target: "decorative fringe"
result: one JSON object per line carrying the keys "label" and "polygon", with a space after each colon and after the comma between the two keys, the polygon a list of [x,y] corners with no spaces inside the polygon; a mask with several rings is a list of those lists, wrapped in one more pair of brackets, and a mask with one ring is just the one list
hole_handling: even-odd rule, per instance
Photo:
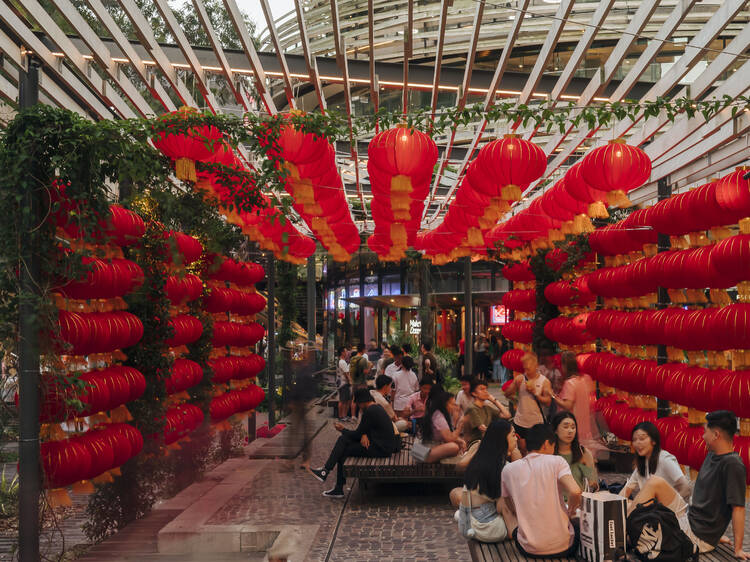
{"label": "decorative fringe", "polygon": [[510,201],[518,201],[522,198],[522,194],[520,188],[516,185],[510,184],[501,188],[501,195],[503,200]]}
{"label": "decorative fringe", "polygon": [[62,488],[47,490],[47,500],[51,507],[72,507],[72,501],[66,490]]}
{"label": "decorative fringe", "polygon": [[677,304],[683,304],[687,302],[686,297],[682,290],[678,289],[668,289],[668,292],[671,302]]}
{"label": "decorative fringe", "polygon": [[88,480],[82,480],[77,482],[72,485],[72,489],[73,493],[85,495],[92,494],[95,490],[93,484]]}
{"label": "decorative fringe", "polygon": [[197,178],[196,170],[194,161],[188,158],[177,158],[175,161],[175,173],[178,179],[196,182]]}
{"label": "decorative fringe", "polygon": [[112,476],[121,476],[121,471],[120,467],[115,467],[109,471]]}
{"label": "decorative fringe", "polygon": [[615,190],[607,193],[607,197],[608,205],[612,207],[628,208],[634,205],[628,198],[624,191],[620,190]]}
{"label": "decorative fringe", "polygon": [[549,230],[547,238],[550,243],[553,243],[559,241],[564,241],[565,237],[561,231],[562,230],[556,229]]}
{"label": "decorative fringe", "polygon": [[576,234],[580,234],[588,232],[593,232],[595,229],[588,216],[584,214],[579,214],[574,217],[573,224],[573,229]]}
{"label": "decorative fringe", "polygon": [[470,227],[467,231],[467,239],[469,246],[474,247],[484,247],[484,239],[481,232],[478,228]]}
{"label": "decorative fringe", "polygon": [[605,219],[609,217],[606,207],[602,201],[596,201],[589,204],[587,213],[590,218],[596,218]]}
{"label": "decorative fringe", "polygon": [[391,186],[390,184],[392,194],[397,193],[410,194],[413,190],[411,181],[411,177],[406,175],[397,175],[391,177]]}
{"label": "decorative fringe", "polygon": [[123,423],[134,420],[126,406],[123,404],[114,410],[110,412],[111,420],[115,423]]}
{"label": "decorative fringe", "polygon": [[92,482],[98,484],[110,483],[114,481],[114,479],[110,473],[111,472],[105,472],[97,476],[92,479]]}
{"label": "decorative fringe", "polygon": [[746,217],[746,218],[741,219],[738,224],[739,224],[739,229],[741,234],[750,234],[750,217]]}
{"label": "decorative fringe", "polygon": [[564,221],[561,227],[561,231],[563,235],[570,235],[574,234],[573,221]]}
{"label": "decorative fringe", "polygon": [[709,233],[712,239],[718,241],[723,240],[733,235],[732,234],[731,230],[726,227],[722,226],[720,227],[715,227],[710,229]]}
{"label": "decorative fringe", "polygon": [[724,289],[719,289],[713,288],[709,290],[710,297],[711,303],[721,306],[725,306],[731,304],[732,300]]}
{"label": "decorative fringe", "polygon": [[746,418],[740,418],[739,423],[739,430],[740,436],[746,437],[750,437],[750,419]]}
{"label": "decorative fringe", "polygon": [[646,257],[651,257],[655,256],[658,252],[658,246],[655,244],[644,244],[643,247],[643,252]]}

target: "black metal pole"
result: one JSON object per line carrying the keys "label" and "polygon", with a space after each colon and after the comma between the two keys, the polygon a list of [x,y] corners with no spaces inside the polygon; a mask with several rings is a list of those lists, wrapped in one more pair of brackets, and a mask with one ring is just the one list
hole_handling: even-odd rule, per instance
{"label": "black metal pole", "polygon": [[472,291],[472,267],[471,256],[464,258],[464,304],[465,310],[464,327],[465,352],[464,361],[464,375],[473,375],[473,314]]}
{"label": "black metal pole", "polygon": [[[365,312],[364,305],[360,303],[359,308],[358,336],[360,344],[365,344]],[[359,292],[360,298],[365,296],[365,266],[362,260],[362,253],[360,250],[359,255]]]}
{"label": "black metal pole", "polygon": [[[668,177],[658,179],[658,201],[668,199],[672,193],[671,186],[668,182]],[[657,309],[664,309],[670,304],[670,300],[666,287],[658,287],[657,299]],[[670,416],[671,411],[670,404],[668,400],[657,398],[657,418]],[[671,246],[668,234],[658,233],[658,252],[661,253],[669,250]],[[657,365],[662,365],[667,363],[667,351],[665,345],[657,345]]]}
{"label": "black metal pole", "polygon": [[430,262],[423,258],[420,262],[419,288],[420,300],[420,312],[421,334],[422,343],[428,339],[433,341],[433,334],[434,322],[432,322],[432,315],[429,301],[429,297],[431,282],[431,271]]}
{"label": "black metal pole", "polygon": [[[19,351],[18,366],[19,382],[19,562],[38,562],[40,558],[39,541],[39,501],[41,484],[39,438],[39,383],[40,371],[39,348],[39,313],[37,299],[40,274],[40,258],[28,233],[38,226],[40,215],[40,190],[30,189],[24,195],[24,204],[31,212],[21,214],[20,250]],[[30,55],[26,71],[21,71],[19,89],[19,104],[22,110],[38,104],[40,61]]]}
{"label": "black metal pole", "polygon": [[[377,336],[378,346],[382,342],[384,333],[384,327],[383,325],[384,321],[383,306],[379,305],[377,310],[378,316],[377,323],[378,321]],[[383,269],[382,265],[378,264],[377,267],[377,286],[378,296],[383,296]]]}
{"label": "black metal pole", "polygon": [[275,408],[276,382],[275,378],[276,374],[275,366],[276,352],[275,329],[275,259],[273,254],[269,252],[267,264],[267,295],[268,299],[267,308],[267,362],[268,384],[268,427],[271,428],[275,425]]}
{"label": "black metal pole", "polygon": [[316,270],[315,255],[310,255],[307,260],[307,277],[306,284],[307,296],[307,324],[308,342],[315,344],[316,328]]}

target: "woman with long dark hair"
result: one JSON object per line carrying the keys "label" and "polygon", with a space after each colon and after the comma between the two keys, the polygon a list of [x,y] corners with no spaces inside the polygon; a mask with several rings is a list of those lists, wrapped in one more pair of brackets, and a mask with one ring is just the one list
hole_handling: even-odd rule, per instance
{"label": "woman with long dark hair", "polygon": [[[506,420],[496,420],[489,425],[480,443],[477,451],[466,469],[463,488],[456,488],[451,491],[450,497],[453,504],[460,507],[458,514],[459,518],[459,528],[465,536],[470,526],[468,522],[469,508],[473,519],[486,524],[492,523],[496,533],[495,540],[503,540],[508,534],[501,514],[503,503],[501,497],[501,472],[507,461],[520,459],[521,455],[517,447],[517,439],[512,424]],[[497,517],[501,521],[494,521]]]}
{"label": "woman with long dark hair", "polygon": [[432,390],[425,405],[425,414],[421,420],[422,440],[423,444],[431,448],[425,462],[436,462],[442,459],[456,456],[465,451],[466,443],[460,436],[460,428],[454,428],[455,411],[457,407],[453,395],[442,390],[436,391]]}
{"label": "woman with long dark hair", "polygon": [[635,470],[620,493],[623,497],[628,497],[637,489],[642,490],[650,477],[656,475],[662,478],[688,502],[691,494],[691,486],[681,469],[677,460],[672,454],[662,449],[660,445],[660,434],[658,428],[651,422],[646,421],[638,424],[633,428],[631,439],[632,445],[636,455],[635,464]]}
{"label": "woman with long dark hair", "polygon": [[590,489],[596,489],[598,485],[595,462],[591,453],[579,443],[578,430],[576,417],[570,412],[564,411],[559,413],[552,419],[552,426],[555,433],[555,454],[563,457],[569,465],[574,478],[581,489],[585,491],[587,483]]}

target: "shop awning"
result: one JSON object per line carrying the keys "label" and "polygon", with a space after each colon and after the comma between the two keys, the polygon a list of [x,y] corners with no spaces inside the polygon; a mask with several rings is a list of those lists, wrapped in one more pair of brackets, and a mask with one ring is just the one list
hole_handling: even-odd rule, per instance
{"label": "shop awning", "polygon": [[[420,298],[418,294],[409,294],[407,295],[392,295],[357,297],[353,297],[346,299],[352,304],[365,307],[378,308],[388,308],[411,309],[420,308]],[[464,292],[452,292],[450,293],[433,293],[429,295],[429,304],[431,308],[446,309],[463,307]],[[474,306],[487,306],[500,304],[505,291],[489,291],[487,292],[473,292],[472,297]]]}

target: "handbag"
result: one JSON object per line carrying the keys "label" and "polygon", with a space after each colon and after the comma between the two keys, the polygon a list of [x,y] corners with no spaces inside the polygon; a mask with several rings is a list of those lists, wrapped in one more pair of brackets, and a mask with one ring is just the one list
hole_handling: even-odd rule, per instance
{"label": "handbag", "polygon": [[411,446],[410,453],[411,458],[418,462],[425,462],[430,452],[431,448],[423,444],[423,442],[419,439],[415,439]]}
{"label": "handbag", "polygon": [[[502,517],[498,514],[488,522],[479,522],[472,514],[471,494],[464,485],[461,505],[459,508],[458,520],[459,530],[466,539],[472,539],[480,542],[489,543],[495,543],[506,539],[508,535],[506,526]],[[469,503],[467,508],[464,502]]]}

